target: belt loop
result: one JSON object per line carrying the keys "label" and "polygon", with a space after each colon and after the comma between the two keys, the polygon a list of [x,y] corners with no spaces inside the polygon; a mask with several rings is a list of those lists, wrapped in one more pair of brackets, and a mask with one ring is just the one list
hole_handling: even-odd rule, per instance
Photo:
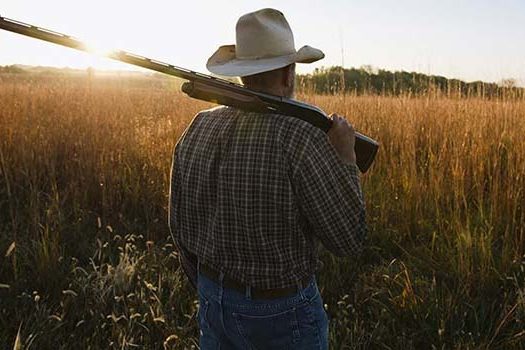
{"label": "belt loop", "polygon": [[252,299],[251,292],[251,285],[247,284],[249,285],[246,285],[245,290],[245,295],[247,300],[251,300]]}
{"label": "belt loop", "polygon": [[306,298],[306,297],[303,292],[303,288],[302,283],[299,279],[297,282],[297,286],[298,294],[300,294],[301,300],[305,300]]}
{"label": "belt loop", "polygon": [[224,278],[224,274],[221,270],[219,274],[218,289],[218,293],[219,301],[221,304],[222,306],[222,302],[224,290],[223,280]]}
{"label": "belt loop", "polygon": [[224,294],[224,272],[221,271],[219,274],[219,302],[222,306],[222,297]]}
{"label": "belt loop", "polygon": [[219,276],[219,283],[222,289],[223,286],[224,274],[224,272],[222,271],[220,271]]}

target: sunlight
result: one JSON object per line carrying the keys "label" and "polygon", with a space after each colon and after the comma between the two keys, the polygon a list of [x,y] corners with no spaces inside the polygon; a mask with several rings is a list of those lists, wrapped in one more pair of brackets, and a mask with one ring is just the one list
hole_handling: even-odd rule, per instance
{"label": "sunlight", "polygon": [[109,57],[115,50],[115,49],[104,46],[99,43],[99,42],[90,41],[88,42],[84,42],[85,49],[90,53],[98,56],[105,57]]}
{"label": "sunlight", "polygon": [[136,70],[138,68],[121,62],[116,61],[110,58],[112,53],[116,52],[116,50],[103,45],[97,41],[86,41],[84,44],[86,50],[86,54],[79,54],[72,57],[70,65],[84,68],[85,66],[100,70]]}

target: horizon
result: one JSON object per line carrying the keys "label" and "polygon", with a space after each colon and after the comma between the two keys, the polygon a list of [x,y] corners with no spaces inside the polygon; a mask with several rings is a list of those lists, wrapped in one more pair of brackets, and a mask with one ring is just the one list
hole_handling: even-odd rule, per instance
{"label": "horizon", "polygon": [[[177,79],[182,79],[155,71],[127,64],[123,64],[130,67],[127,69],[121,69],[99,68],[93,67],[91,66],[79,68],[63,66],[63,67],[54,66],[15,64],[17,63],[9,65],[0,65],[0,68],[15,67],[28,70],[28,73],[32,73],[32,69],[53,70],[58,70],[71,71],[75,73],[87,73],[87,70],[92,69],[92,72],[95,73],[95,78],[98,72],[105,75],[119,75],[123,74],[136,75],[141,75],[145,77],[156,75],[165,76]],[[496,82],[477,80],[468,81],[455,77],[441,75],[437,74],[437,75],[432,74],[427,77],[437,77],[444,78],[448,80],[459,80],[467,84],[474,83],[496,84],[501,86],[502,81]],[[372,69],[371,74],[377,74],[377,70],[383,70],[383,68],[364,65],[360,67],[342,67],[346,70],[356,69],[358,70],[370,68]],[[311,72],[298,72],[297,75],[302,75],[313,74],[315,69],[329,69],[336,66],[322,66],[314,68]],[[398,70],[394,71],[386,70],[392,73],[425,74],[421,72],[413,71]],[[525,88],[525,86],[517,82],[516,88]],[[207,72],[205,73],[214,76],[212,73]]]}
{"label": "horizon", "polygon": [[[311,73],[315,68],[337,66],[358,68],[368,65],[378,69],[413,72],[462,80],[466,82],[479,81],[498,83],[505,79],[514,79],[519,86],[525,86],[525,48],[513,44],[525,36],[525,4],[510,0],[497,4],[486,1],[431,1],[422,5],[414,0],[404,0],[393,4],[386,1],[371,1],[364,5],[354,1],[331,0],[327,2],[311,1],[307,8],[313,11],[298,11],[298,0],[282,4],[276,1],[257,1],[247,4],[237,0],[228,8],[209,1],[193,1],[179,10],[198,15],[191,16],[177,14],[178,7],[161,1],[152,2],[149,7],[139,8],[131,7],[121,0],[108,3],[96,0],[86,4],[71,4],[63,0],[51,0],[43,4],[29,4],[28,0],[8,0],[1,15],[10,18],[67,34],[107,47],[122,49],[203,73],[208,73],[204,66],[205,61],[218,46],[234,42],[236,20],[243,14],[264,7],[274,7],[283,11],[293,30],[297,49],[306,44],[323,49],[327,58],[313,64],[296,66],[299,74]],[[79,69],[93,68],[99,70],[141,71],[129,65],[94,56],[4,31],[0,31],[0,65],[14,64]],[[115,26],[114,18],[122,9],[126,11]],[[188,33],[192,35],[178,35],[167,44],[166,39],[174,36],[170,33]],[[95,27],[92,18],[98,19]],[[156,11],[161,6],[166,11]],[[160,40],[151,40],[157,35]]]}

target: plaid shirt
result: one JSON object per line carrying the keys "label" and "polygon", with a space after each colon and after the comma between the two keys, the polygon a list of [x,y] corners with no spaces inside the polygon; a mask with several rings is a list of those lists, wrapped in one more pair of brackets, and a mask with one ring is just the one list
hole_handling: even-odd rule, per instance
{"label": "plaid shirt", "polygon": [[170,196],[170,228],[178,248],[194,254],[204,264],[223,272],[229,277],[258,288],[268,289],[295,286],[298,281],[314,273],[322,266],[318,258],[318,241],[336,256],[348,256],[360,253],[367,234],[365,219],[365,207],[357,167],[342,162],[324,132],[299,119],[282,115],[250,113],[229,107],[218,107],[198,114],[178,141],[174,152]]}

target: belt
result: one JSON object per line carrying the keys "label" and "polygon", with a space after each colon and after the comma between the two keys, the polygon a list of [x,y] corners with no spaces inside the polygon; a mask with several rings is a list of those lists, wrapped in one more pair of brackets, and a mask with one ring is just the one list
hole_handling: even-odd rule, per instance
{"label": "belt", "polygon": [[[270,289],[251,288],[250,292],[252,299],[269,299],[290,296],[298,292],[299,286],[293,286],[293,287]],[[219,283],[220,272],[208,266],[199,263],[199,272],[206,277],[216,283]],[[229,288],[236,290],[244,294],[246,291],[247,286],[241,282],[230,278],[224,275],[223,280],[223,286]],[[308,276],[300,280],[301,288],[305,288],[309,284],[312,279],[312,276]]]}

